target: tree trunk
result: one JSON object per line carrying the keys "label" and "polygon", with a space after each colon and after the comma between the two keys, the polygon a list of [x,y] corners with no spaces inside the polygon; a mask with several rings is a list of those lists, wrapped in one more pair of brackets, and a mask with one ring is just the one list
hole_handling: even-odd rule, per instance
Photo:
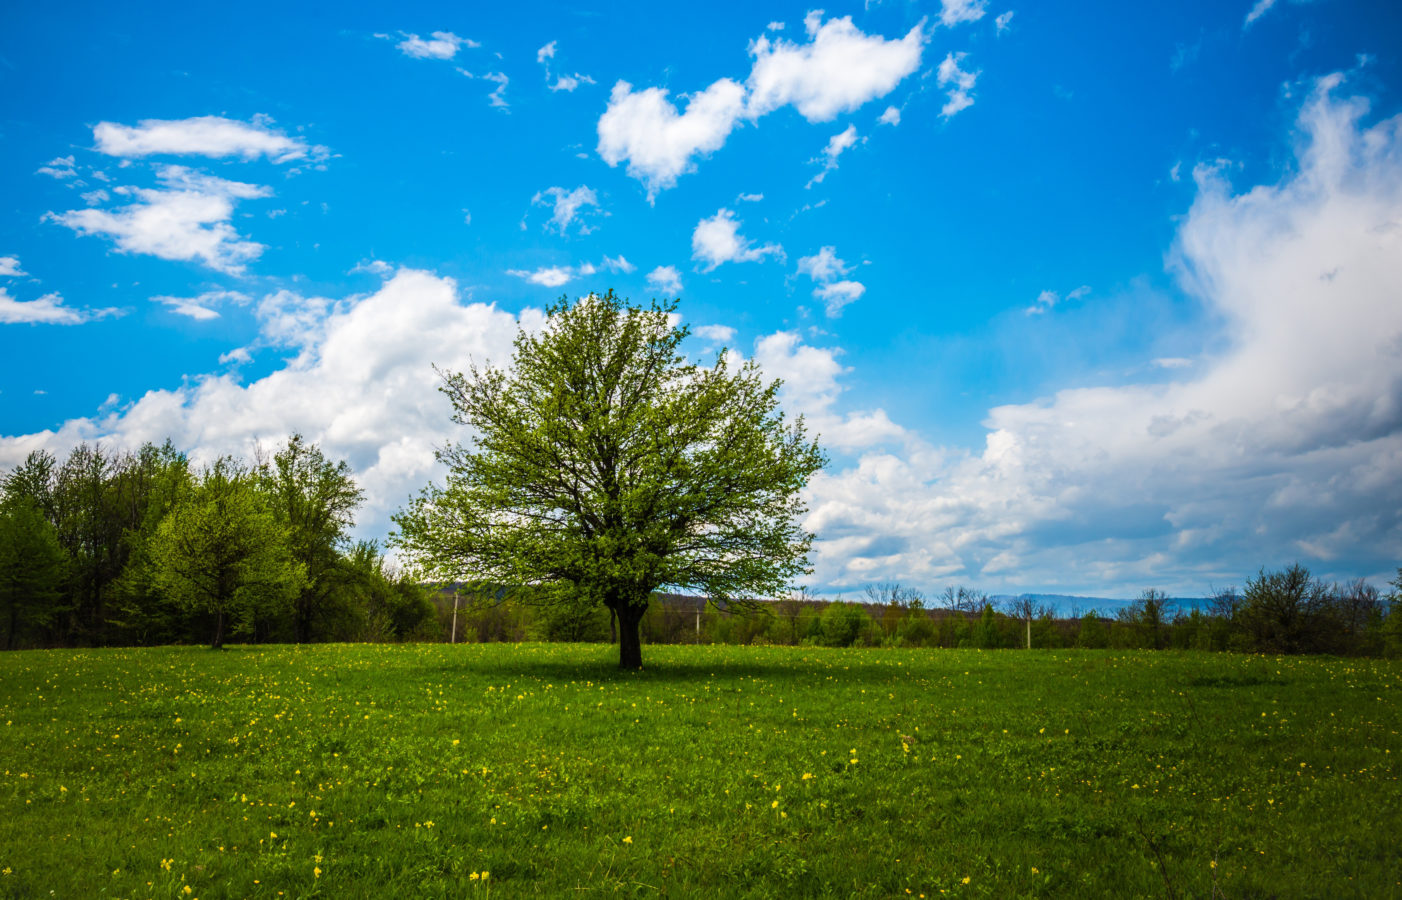
{"label": "tree trunk", "polygon": [[225,612],[221,609],[217,614],[216,631],[210,648],[216,650],[222,649],[224,639],[225,621]]}
{"label": "tree trunk", "polygon": [[617,623],[617,613],[615,609],[611,607],[609,608],[610,616],[610,644],[618,644]]}
{"label": "tree trunk", "polygon": [[620,669],[629,670],[640,670],[642,666],[640,635],[640,624],[645,608],[626,604],[618,610],[619,630]]}

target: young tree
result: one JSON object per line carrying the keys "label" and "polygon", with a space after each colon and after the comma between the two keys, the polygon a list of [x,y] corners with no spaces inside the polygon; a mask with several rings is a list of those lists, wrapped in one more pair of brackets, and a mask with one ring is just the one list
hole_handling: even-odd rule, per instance
{"label": "young tree", "polygon": [[62,597],[67,557],[59,543],[53,527],[44,517],[36,504],[27,498],[0,501],[0,613],[5,625],[5,649],[14,649],[21,633],[32,633],[48,625]]}
{"label": "young tree", "polygon": [[215,625],[211,648],[221,649],[231,620],[234,631],[247,631],[257,616],[287,606],[305,584],[305,569],[291,557],[284,534],[256,491],[249,473],[226,457],[206,471],[195,489],[164,518],[151,542],[150,551],[156,585],[181,607],[214,614]]}
{"label": "young tree", "polygon": [[354,525],[353,515],[364,494],[357,486],[345,461],[333,463],[325,457],[317,445],[307,443],[301,434],[294,434],[283,448],[276,451],[271,460],[262,460],[257,469],[259,487],[267,497],[274,516],[286,534],[293,557],[305,570],[305,581],[293,604],[294,636],[298,643],[310,642],[319,619],[345,573],[339,550],[349,546],[348,529]]}
{"label": "young tree", "polygon": [[679,347],[690,330],[672,323],[676,302],[632,307],[610,292],[550,306],[542,332],[518,334],[510,369],[483,368],[445,375],[442,389],[454,405],[454,421],[477,430],[473,445],[451,444],[437,454],[450,470],[444,486],[431,486],[394,518],[399,529],[393,540],[423,573],[444,581],[481,580],[528,587],[532,602],[606,606],[617,614],[621,669],[642,666],[639,625],[653,591],[665,586],[696,591],[718,600],[777,593],[804,571],[812,536],[795,523],[804,508],[799,492],[826,461],[816,442],[808,439],[801,419],[789,425],[778,410],[778,382],[765,383],[753,360],[733,370],[724,351],[710,369],[686,363]]}

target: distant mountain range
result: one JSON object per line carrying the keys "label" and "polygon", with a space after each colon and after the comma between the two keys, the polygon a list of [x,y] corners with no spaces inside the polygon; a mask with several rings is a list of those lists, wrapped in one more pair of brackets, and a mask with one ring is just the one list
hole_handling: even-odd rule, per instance
{"label": "distant mountain range", "polygon": [[[1072,595],[1032,593],[1015,595],[990,595],[989,600],[1000,610],[1008,601],[1030,598],[1037,604],[1051,607],[1057,617],[1068,617],[1077,613],[1083,615],[1091,610],[1108,617],[1137,601],[1132,599],[1106,598]],[[1208,598],[1169,598],[1167,603],[1184,611],[1207,608]]]}

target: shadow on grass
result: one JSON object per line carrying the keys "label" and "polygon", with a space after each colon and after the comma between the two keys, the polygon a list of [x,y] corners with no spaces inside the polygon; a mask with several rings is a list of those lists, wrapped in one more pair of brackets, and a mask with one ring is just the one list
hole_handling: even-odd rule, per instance
{"label": "shadow on grass", "polygon": [[[657,684],[700,683],[710,680],[730,682],[747,679],[785,683],[809,682],[839,673],[845,683],[885,682],[907,672],[881,660],[863,661],[834,655],[831,662],[822,659],[826,652],[803,648],[702,647],[714,655],[707,659],[675,658],[677,644],[643,649],[644,668],[636,672],[619,669],[617,648],[610,645],[573,645],[573,654],[565,659],[544,657],[530,652],[502,651],[462,658],[431,669],[445,675],[532,677],[552,682],[591,681],[599,683]],[[688,652],[698,649],[687,645]]]}

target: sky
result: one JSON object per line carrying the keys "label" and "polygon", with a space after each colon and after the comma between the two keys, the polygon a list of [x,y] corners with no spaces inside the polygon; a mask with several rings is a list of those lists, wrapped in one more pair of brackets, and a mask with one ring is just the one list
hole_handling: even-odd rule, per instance
{"label": "sky", "polygon": [[832,458],[806,489],[815,592],[856,594],[869,582],[1125,597],[1150,587],[1191,598],[1297,560],[1327,579],[1367,578],[1382,587],[1402,561],[1402,5],[1339,0],[1023,5],[1017,0],[787,4],[524,3],[501,4],[7,4],[0,13],[0,471],[42,448],[62,455],[83,440],[119,450],[170,439],[199,463],[301,434],[351,464],[366,495],[356,536],[384,539],[394,511],[441,473],[433,448],[462,439],[433,369],[508,362],[518,328],[539,328],[546,304],[611,288],[637,302],[677,296],[696,361],[734,352],[783,382],[784,410],[804,417]]}

